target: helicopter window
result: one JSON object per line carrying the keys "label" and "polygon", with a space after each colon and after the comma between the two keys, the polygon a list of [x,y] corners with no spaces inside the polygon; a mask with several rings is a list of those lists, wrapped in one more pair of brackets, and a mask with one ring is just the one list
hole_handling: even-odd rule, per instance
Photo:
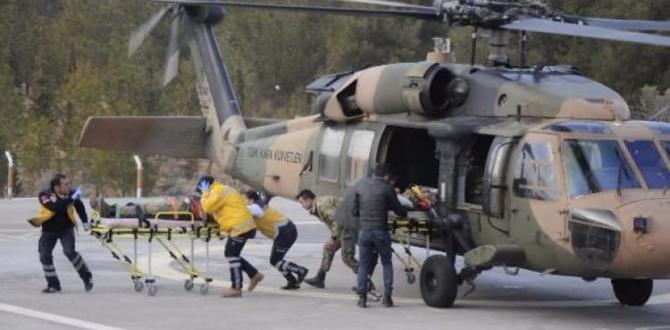
{"label": "helicopter window", "polygon": [[516,164],[514,179],[514,192],[516,196],[541,200],[557,200],[559,196],[558,182],[554,165],[553,164],[553,156],[549,142],[542,142],[540,143],[528,143],[523,146],[520,156]]}
{"label": "helicopter window", "polygon": [[629,152],[633,158],[649,188],[652,189],[656,189],[670,187],[670,173],[652,141],[648,140],[640,140],[636,141],[632,140],[626,140],[625,144]]}
{"label": "helicopter window", "polygon": [[613,140],[582,140],[570,139],[564,141],[565,161],[567,171],[569,192],[572,197],[576,197],[589,194],[620,189],[640,188],[640,184],[633,173],[631,166],[625,159],[617,142]]}
{"label": "helicopter window", "polygon": [[351,184],[360,179],[366,176],[368,167],[368,162],[375,134],[375,132],[371,130],[355,130],[352,134],[349,144],[347,156],[347,165],[348,171],[347,184]]}
{"label": "helicopter window", "polygon": [[596,122],[580,121],[579,122],[573,121],[564,122],[553,124],[546,127],[546,129],[555,132],[580,133],[603,134],[610,133],[608,127],[604,124]]}
{"label": "helicopter window", "polygon": [[319,158],[319,176],[322,181],[337,182],[339,178],[339,163],[340,155],[345,134],[345,131],[341,129],[336,129],[329,127],[327,127],[323,135]]}

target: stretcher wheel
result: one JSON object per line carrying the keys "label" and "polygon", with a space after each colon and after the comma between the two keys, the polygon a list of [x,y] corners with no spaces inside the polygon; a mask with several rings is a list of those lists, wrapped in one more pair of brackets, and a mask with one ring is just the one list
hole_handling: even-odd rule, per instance
{"label": "stretcher wheel", "polygon": [[415,283],[416,279],[416,277],[414,273],[407,273],[406,276],[407,281],[410,285],[411,284]]}
{"label": "stretcher wheel", "polygon": [[207,283],[201,283],[199,287],[199,290],[200,294],[205,295],[208,293],[209,288],[209,284]]}
{"label": "stretcher wheel", "polygon": [[191,291],[194,287],[194,283],[193,279],[187,279],[184,283],[184,289],[187,291]]}
{"label": "stretcher wheel", "polygon": [[133,280],[134,284],[134,290],[137,292],[139,292],[143,290],[144,286],[143,282],[139,280]]}
{"label": "stretcher wheel", "polygon": [[147,287],[147,291],[149,296],[154,296],[157,292],[157,286],[156,288],[155,284],[148,284]]}

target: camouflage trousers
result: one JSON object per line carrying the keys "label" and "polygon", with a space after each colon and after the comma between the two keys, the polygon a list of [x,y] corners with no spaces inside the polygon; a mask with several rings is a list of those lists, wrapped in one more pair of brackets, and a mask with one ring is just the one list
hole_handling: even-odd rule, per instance
{"label": "camouflage trousers", "polygon": [[332,236],[324,243],[322,262],[319,270],[327,273],[330,269],[336,252],[341,249],[341,256],[344,263],[356,274],[358,270],[358,262],[355,257],[356,253],[356,245],[355,234],[343,229],[339,236]]}

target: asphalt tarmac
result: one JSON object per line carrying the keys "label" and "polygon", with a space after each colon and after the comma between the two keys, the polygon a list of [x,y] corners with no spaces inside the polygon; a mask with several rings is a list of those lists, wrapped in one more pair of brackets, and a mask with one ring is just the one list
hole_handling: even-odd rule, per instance
{"label": "asphalt tarmac", "polygon": [[[284,279],[268,262],[272,241],[259,237],[249,242],[243,252],[243,256],[265,274],[266,278],[254,292],[244,292],[242,299],[225,299],[220,296],[221,288],[228,286],[229,273],[223,254],[224,242],[216,240],[211,243],[210,271],[214,280],[207,295],[198,294],[198,287],[188,293],[184,288],[184,281],[187,277],[163,249],[153,242],[152,269],[157,281],[157,294],[149,297],[146,289],[136,293],[127,272],[94,237],[82,232],[77,236],[77,247],[94,274],[94,290],[86,293],[72,266],[58,247],[54,250],[55,265],[63,286],[62,293],[46,295],[39,292],[46,285],[36,251],[40,230],[29,226],[26,221],[37,209],[37,199],[0,200],[0,329],[323,329],[635,329],[670,329],[670,282],[655,281],[654,295],[645,307],[622,307],[615,299],[608,279],[586,282],[580,279],[540,274],[522,271],[516,276],[507,275],[502,269],[495,269],[481,275],[477,280],[477,289],[465,298],[459,298],[454,309],[439,309],[427,307],[421,300],[418,283],[408,284],[398,262],[394,259],[396,307],[390,309],[373,302],[367,310],[356,307],[356,298],[351,290],[356,278],[337,256],[326,282],[326,289],[317,289],[305,285],[297,291],[280,291]],[[327,229],[292,202],[275,199],[272,204],[293,219],[299,230],[299,239],[286,258],[316,271],[320,262],[322,243],[327,236]],[[138,265],[146,271],[148,259],[146,240],[140,240]],[[205,244],[195,242],[196,264],[204,268]],[[119,239],[118,243],[132,255],[132,240]],[[421,260],[425,259],[427,251],[414,247],[413,252]],[[177,241],[184,251],[189,251],[189,241]],[[375,281],[381,288],[381,269],[377,269]]]}

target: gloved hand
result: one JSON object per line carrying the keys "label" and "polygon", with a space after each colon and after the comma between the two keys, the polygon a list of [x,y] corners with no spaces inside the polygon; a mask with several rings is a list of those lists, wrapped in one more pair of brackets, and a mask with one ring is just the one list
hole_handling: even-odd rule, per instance
{"label": "gloved hand", "polygon": [[202,181],[199,185],[198,187],[201,193],[203,193],[203,194],[209,191],[210,187],[210,183],[206,181]]}
{"label": "gloved hand", "polygon": [[72,199],[75,200],[79,200],[81,197],[82,192],[81,187],[77,187],[77,188],[73,194],[71,196]]}
{"label": "gloved hand", "polygon": [[90,231],[91,227],[91,226],[90,222],[83,222],[82,225],[83,230],[86,232]]}

